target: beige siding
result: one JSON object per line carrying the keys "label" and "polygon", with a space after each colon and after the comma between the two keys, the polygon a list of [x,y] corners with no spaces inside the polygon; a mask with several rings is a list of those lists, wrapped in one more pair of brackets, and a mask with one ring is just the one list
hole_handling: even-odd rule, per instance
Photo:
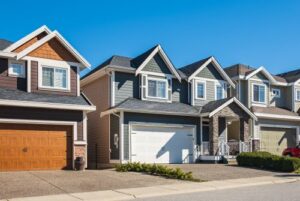
{"label": "beige siding", "polygon": [[295,101],[294,108],[294,112],[299,112],[300,106],[300,101],[297,101],[296,98],[296,90],[300,90],[300,86],[295,86],[294,96],[295,96],[294,100],[292,101]]}
{"label": "beige siding", "polygon": [[[271,85],[270,89],[269,98],[270,102],[270,106],[280,107],[283,108],[287,108],[287,104],[286,100],[288,88],[287,87],[273,86]],[[280,91],[280,97],[277,97],[273,96],[272,91],[272,89],[279,89]]]}
{"label": "beige siding", "polygon": [[90,168],[95,168],[97,163],[98,167],[102,164],[108,164],[110,159],[109,146],[110,145],[109,138],[109,117],[108,115],[104,117],[100,118],[100,113],[106,110],[110,107],[110,77],[106,75],[81,88],[85,94],[90,100],[98,109],[94,112],[88,113],[88,154],[89,164],[88,162]]}
{"label": "beige siding", "polygon": [[[249,83],[250,87],[249,85],[250,91],[249,100],[251,104],[262,105],[270,106],[270,94],[269,96],[270,90],[269,83],[264,83],[263,81],[253,80],[249,80]],[[253,93],[253,84],[264,84],[266,87],[266,92],[265,96],[266,98],[266,102],[264,103],[257,103],[252,101]]]}

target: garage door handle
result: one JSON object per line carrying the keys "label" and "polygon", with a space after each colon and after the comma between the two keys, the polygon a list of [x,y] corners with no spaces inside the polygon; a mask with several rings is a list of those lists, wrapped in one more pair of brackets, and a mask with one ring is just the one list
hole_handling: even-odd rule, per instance
{"label": "garage door handle", "polygon": [[28,148],[27,147],[23,148],[22,152],[23,151],[24,152],[28,152]]}

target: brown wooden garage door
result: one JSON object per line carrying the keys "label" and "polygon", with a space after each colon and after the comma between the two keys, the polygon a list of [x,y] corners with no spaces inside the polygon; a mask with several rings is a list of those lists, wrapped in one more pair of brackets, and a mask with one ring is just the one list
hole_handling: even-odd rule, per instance
{"label": "brown wooden garage door", "polygon": [[49,126],[43,125],[27,125],[5,124],[0,124],[0,171],[32,170],[68,169],[72,167],[72,127],[64,126],[57,126],[53,125]]}

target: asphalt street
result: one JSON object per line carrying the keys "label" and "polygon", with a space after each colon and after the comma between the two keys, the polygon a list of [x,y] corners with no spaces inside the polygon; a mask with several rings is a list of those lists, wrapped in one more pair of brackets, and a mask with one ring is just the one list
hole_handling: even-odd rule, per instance
{"label": "asphalt street", "polygon": [[277,184],[256,186],[250,187],[243,187],[239,188],[222,190],[202,192],[197,193],[181,194],[167,196],[147,198],[145,199],[134,199],[137,201],[300,201],[300,182],[293,182],[291,183]]}

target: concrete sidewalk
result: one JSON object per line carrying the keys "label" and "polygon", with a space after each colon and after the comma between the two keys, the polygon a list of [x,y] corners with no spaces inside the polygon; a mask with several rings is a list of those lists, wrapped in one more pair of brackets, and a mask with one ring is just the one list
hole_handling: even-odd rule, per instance
{"label": "concrete sidewalk", "polygon": [[235,179],[219,181],[203,182],[201,183],[193,182],[178,184],[161,185],[157,186],[136,188],[132,188],[113,190],[79,193],[54,195],[37,197],[16,198],[12,199],[8,199],[5,201],[76,201],[80,200],[89,201],[105,200],[108,201],[127,200],[131,200],[137,198],[142,198],[160,196],[176,194],[188,193],[208,191],[244,187],[271,184],[286,183],[300,181],[300,175],[289,175],[284,175],[270,176],[249,178]]}

